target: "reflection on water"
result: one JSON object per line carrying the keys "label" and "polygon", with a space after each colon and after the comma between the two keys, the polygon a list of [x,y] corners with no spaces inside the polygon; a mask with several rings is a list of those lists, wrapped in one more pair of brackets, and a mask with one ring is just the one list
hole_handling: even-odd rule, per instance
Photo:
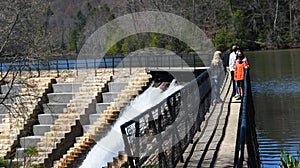
{"label": "reflection on water", "polygon": [[[283,94],[288,96],[289,95],[296,95],[300,94],[300,79],[296,79],[287,78],[283,79],[276,79],[264,81],[258,81],[252,82],[253,87],[252,87],[256,94],[262,92],[266,94],[274,95]],[[299,58],[300,60],[300,57]]]}
{"label": "reflection on water", "polygon": [[251,75],[253,96],[256,113],[256,118],[257,136],[259,145],[260,155],[262,163],[262,167],[279,167],[280,163],[280,155],[282,150],[288,152],[298,159],[300,159],[300,110],[300,68],[298,67],[300,63],[300,50],[284,50],[282,51],[268,51],[247,53],[247,56],[250,61],[251,67]]}

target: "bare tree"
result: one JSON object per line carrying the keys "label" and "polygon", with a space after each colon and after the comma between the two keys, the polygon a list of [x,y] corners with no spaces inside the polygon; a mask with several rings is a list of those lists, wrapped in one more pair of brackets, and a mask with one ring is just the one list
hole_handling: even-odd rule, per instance
{"label": "bare tree", "polygon": [[1,26],[0,31],[0,52],[1,72],[0,85],[7,84],[11,87],[0,98],[0,104],[4,104],[4,100],[10,99],[10,93],[12,86],[16,83],[21,83],[25,84],[26,79],[24,75],[23,71],[30,71],[32,68],[33,62],[42,58],[41,54],[47,54],[48,50],[47,41],[47,36],[46,32],[44,28],[45,24],[45,6],[46,4],[39,0],[27,1],[9,0],[7,1],[0,1],[0,22]]}

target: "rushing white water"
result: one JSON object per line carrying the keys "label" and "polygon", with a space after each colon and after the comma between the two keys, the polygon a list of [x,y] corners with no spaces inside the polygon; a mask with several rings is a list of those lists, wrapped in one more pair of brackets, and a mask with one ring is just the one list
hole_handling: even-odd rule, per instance
{"label": "rushing white water", "polygon": [[123,111],[120,118],[116,122],[113,127],[107,135],[99,141],[97,143],[88,154],[86,158],[80,168],[97,168],[101,167],[106,166],[108,162],[112,162],[113,157],[118,156],[118,151],[124,151],[124,147],[125,148],[120,127],[123,124],[131,119],[135,118],[136,116],[157,104],[167,97],[181,88],[183,87],[176,84],[176,80],[173,80],[169,87],[164,91],[158,87],[150,87],[143,93],[135,98]]}

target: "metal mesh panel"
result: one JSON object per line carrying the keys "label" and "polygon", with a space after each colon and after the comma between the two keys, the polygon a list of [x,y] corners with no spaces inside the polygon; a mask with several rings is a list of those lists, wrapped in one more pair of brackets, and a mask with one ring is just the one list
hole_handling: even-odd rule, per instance
{"label": "metal mesh panel", "polygon": [[204,119],[204,115],[208,111],[210,104],[210,97],[211,87],[209,77],[207,71],[205,71],[200,76],[183,87],[181,90],[174,93],[158,104],[150,109],[144,112],[137,117],[122,125],[121,128],[125,145],[126,151],[129,156],[129,162],[132,167],[150,166],[167,167],[174,167],[181,158],[182,154],[199,128],[201,123]]}

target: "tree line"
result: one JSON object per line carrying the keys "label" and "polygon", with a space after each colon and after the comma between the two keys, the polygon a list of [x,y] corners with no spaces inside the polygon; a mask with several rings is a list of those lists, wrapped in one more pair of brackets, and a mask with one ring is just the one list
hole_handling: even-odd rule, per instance
{"label": "tree line", "polygon": [[[0,21],[1,25],[0,32],[0,50],[1,58],[10,56],[47,55],[55,54],[78,53],[87,38],[96,30],[106,23],[118,17],[129,13],[153,10],[172,13],[179,15],[189,20],[195,24],[205,32],[215,45],[217,49],[223,51],[229,48],[233,44],[239,44],[242,48],[252,50],[286,48],[299,47],[300,41],[300,1],[296,0],[254,0],[250,1],[234,0],[191,0],[187,1],[175,0],[128,0],[124,1],[112,0],[113,1],[105,0],[101,1],[95,0],[80,0],[64,1],[54,0],[50,1],[40,0],[25,1],[9,0],[0,1],[1,14]],[[177,53],[185,53],[192,52],[188,46],[179,40],[163,34],[153,33],[143,33],[134,35],[121,40],[108,51],[107,55],[126,54],[141,48],[150,47],[157,47],[169,49]]]}

